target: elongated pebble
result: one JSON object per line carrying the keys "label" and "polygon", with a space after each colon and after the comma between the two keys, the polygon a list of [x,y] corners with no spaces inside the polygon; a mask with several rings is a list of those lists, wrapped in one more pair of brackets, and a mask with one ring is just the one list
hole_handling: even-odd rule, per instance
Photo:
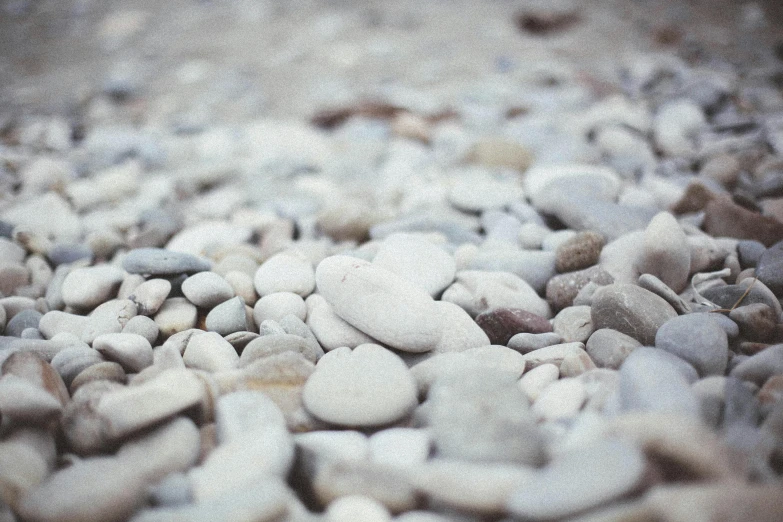
{"label": "elongated pebble", "polygon": [[140,248],[129,251],[122,260],[122,266],[125,271],[132,274],[142,274],[162,276],[167,275],[175,275],[183,273],[192,273],[210,270],[210,263],[205,260],[194,255],[160,248]]}
{"label": "elongated pebble", "polygon": [[346,256],[334,256],[324,259],[318,266],[316,272],[318,291],[332,307],[335,313],[354,327],[377,340],[403,351],[418,352],[429,351],[436,346],[442,335],[443,319],[429,294],[393,273],[362,260]]}
{"label": "elongated pebble", "polygon": [[153,363],[153,353],[152,348],[148,340],[140,335],[127,333],[111,333],[98,336],[93,342],[93,347],[105,357],[109,360],[116,362],[122,365],[124,369],[130,373],[137,373]]}
{"label": "elongated pebble", "polygon": [[76,309],[91,309],[111,298],[115,297],[124,274],[122,270],[110,265],[101,265],[92,267],[78,268],[70,271],[63,281],[62,288],[62,298],[65,304]]}

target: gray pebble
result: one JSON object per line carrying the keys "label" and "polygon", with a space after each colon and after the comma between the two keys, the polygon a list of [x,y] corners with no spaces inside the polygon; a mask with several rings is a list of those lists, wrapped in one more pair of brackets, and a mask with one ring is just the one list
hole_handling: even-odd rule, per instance
{"label": "gray pebble", "polygon": [[91,263],[93,259],[93,253],[91,249],[88,245],[81,243],[70,244],[68,243],[55,243],[47,250],[47,256],[51,262],[55,267],[64,264],[70,264],[79,261],[84,261]]}
{"label": "gray pebble", "polygon": [[44,340],[44,338],[40,331],[36,328],[26,328],[20,333],[20,338],[25,339],[35,339]]}
{"label": "gray pebble", "polygon": [[740,265],[743,269],[756,267],[759,261],[766,250],[766,247],[761,242],[753,240],[740,240],[737,244],[737,252]]}
{"label": "gray pebble", "polygon": [[606,328],[595,330],[587,341],[586,346],[586,350],[595,363],[600,368],[605,368],[618,369],[633,350],[641,346],[641,343],[632,337],[618,331]]}
{"label": "gray pebble", "polygon": [[104,357],[96,350],[85,346],[83,347],[72,347],[66,348],[60,351],[52,358],[51,363],[52,367],[58,372],[67,386],[69,386],[74,378],[82,371],[90,366],[105,361]]}
{"label": "gray pebble", "polygon": [[93,343],[93,347],[105,357],[109,360],[119,363],[128,373],[136,373],[153,364],[153,353],[152,348],[148,340],[140,335],[125,333],[108,333],[96,337]]}
{"label": "gray pebble", "polygon": [[701,376],[714,375],[724,375],[728,359],[728,339],[726,333],[712,318],[710,314],[694,313],[673,318],[662,325],[658,330],[655,336],[655,346],[674,354],[693,365]]}
{"label": "gray pebble", "polygon": [[167,275],[172,275],[201,272],[210,270],[210,263],[205,260],[194,255],[158,248],[140,248],[129,251],[123,259],[122,266],[125,271],[132,274]]}
{"label": "gray pebble", "polygon": [[248,330],[246,310],[243,300],[239,297],[235,297],[224,302],[216,306],[210,311],[206,317],[205,324],[208,331],[216,332],[223,336],[236,332]]}
{"label": "gray pebble", "polygon": [[147,316],[155,314],[160,308],[171,292],[172,286],[168,280],[164,279],[150,279],[136,287],[128,297],[129,299],[137,304],[138,314]]}
{"label": "gray pebble", "polygon": [[471,260],[465,268],[473,270],[511,272],[532,286],[537,292],[542,293],[548,281],[556,274],[555,265],[556,254],[552,252],[529,250],[501,250],[479,251]]}
{"label": "gray pebble", "polygon": [[764,283],[776,296],[783,297],[783,240],[768,248],[761,256],[758,261],[756,268],[756,275],[760,281]]}
{"label": "gray pebble", "polygon": [[207,271],[197,273],[189,277],[182,283],[181,290],[185,297],[197,307],[209,309],[234,297],[234,291],[230,284],[222,277],[216,273]]}
{"label": "gray pebble", "polygon": [[735,358],[738,359],[737,364],[731,370],[729,375],[744,380],[753,382],[760,386],[771,376],[783,374],[783,344],[780,344],[771,346],[752,356],[743,359]]}
{"label": "gray pebble", "polygon": [[574,342],[586,343],[594,330],[591,316],[591,306],[572,306],[562,310],[556,315],[552,321],[553,331],[561,337],[563,343]]}
{"label": "gray pebble", "polygon": [[645,345],[654,345],[657,329],[667,321],[677,316],[676,312],[665,300],[649,291],[632,284],[614,284],[599,289],[594,296],[591,308],[591,313],[595,329],[610,328],[626,334],[636,339]]}
{"label": "gray pebble", "polygon": [[639,286],[659,296],[672,306],[678,314],[686,314],[690,312],[690,306],[673,290],[662,281],[654,275],[647,273],[640,275],[638,281]]}
{"label": "gray pebble", "polygon": [[43,315],[35,309],[27,309],[21,311],[14,316],[11,320],[6,323],[4,335],[16,337],[20,337],[23,331],[28,328],[38,328],[39,323]]}
{"label": "gray pebble", "polygon": [[602,286],[610,284],[614,282],[614,278],[607,272],[597,266],[586,269],[567,273],[554,276],[547,282],[545,295],[547,301],[555,313],[569,306],[576,304],[575,300],[581,291],[591,283],[595,285]]}
{"label": "gray pebble", "polygon": [[649,348],[640,347],[634,350],[626,359],[620,367],[619,394],[621,408],[625,411],[640,411],[674,413],[694,417],[700,416],[700,405],[680,367],[664,356],[668,353]]}

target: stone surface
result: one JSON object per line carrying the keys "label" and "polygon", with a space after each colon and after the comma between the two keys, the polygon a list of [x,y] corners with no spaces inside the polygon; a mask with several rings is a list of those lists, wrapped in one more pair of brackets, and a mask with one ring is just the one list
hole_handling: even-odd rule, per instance
{"label": "stone surface", "polygon": [[761,256],[758,261],[756,268],[756,275],[760,281],[766,285],[777,296],[783,296],[783,276],[780,275],[783,270],[783,240],[769,247]]}
{"label": "stone surface", "polygon": [[[560,518],[576,514],[622,496],[635,488],[642,479],[645,467],[644,457],[639,449],[633,445],[619,439],[607,439],[556,457],[550,464],[537,473],[535,477],[522,485],[513,492],[508,502],[509,509],[516,516],[532,520],[547,520]],[[563,495],[561,491],[568,491],[569,495]]]}
{"label": "stone surface", "polygon": [[281,252],[266,260],[257,270],[254,277],[254,285],[258,295],[262,297],[268,294],[287,291],[295,293],[306,298],[313,290],[315,286],[315,275],[312,264],[301,254],[294,252]]}
{"label": "stone surface", "polygon": [[199,335],[195,335],[189,340],[182,356],[184,362],[187,367],[213,372],[231,369],[237,366],[239,361],[239,356],[232,345],[222,337],[219,333],[213,332],[208,332]]}
{"label": "stone surface", "polygon": [[456,264],[452,255],[439,246],[421,237],[400,235],[391,235],[384,240],[372,261],[374,265],[384,268],[398,275],[419,287],[434,297],[440,295],[444,289],[450,285],[454,279],[456,271]]}
{"label": "stone surface", "polygon": [[239,297],[234,297],[214,307],[207,315],[205,321],[206,330],[225,336],[236,332],[248,330],[246,309],[244,301]]}
{"label": "stone surface", "polygon": [[168,280],[155,278],[148,280],[136,287],[128,298],[137,304],[138,314],[148,316],[153,315],[159,310],[171,291],[172,286]]}
{"label": "stone surface", "polygon": [[634,349],[642,345],[639,341],[621,332],[607,328],[602,328],[592,333],[586,344],[586,351],[590,356],[599,368],[605,368],[618,369]]}
{"label": "stone surface", "polygon": [[460,307],[448,301],[436,301],[435,304],[442,315],[444,326],[441,338],[432,351],[433,353],[460,352],[470,349],[490,345],[491,342],[484,330]]}
{"label": "stone surface", "polygon": [[148,340],[140,335],[125,333],[111,333],[98,336],[93,342],[93,347],[107,359],[119,363],[124,369],[130,373],[137,373],[153,363],[153,353],[152,348]]}
{"label": "stone surface", "polygon": [[554,318],[552,322],[552,328],[554,332],[559,335],[563,342],[577,342],[586,343],[594,330],[591,315],[591,306],[573,306],[561,310]]}
{"label": "stone surface", "polygon": [[601,251],[605,243],[604,237],[592,231],[584,231],[578,233],[558,246],[556,250],[556,262],[555,266],[558,273],[565,273],[585,269],[598,263]]}
{"label": "stone surface", "polygon": [[563,343],[562,338],[554,332],[535,334],[527,333],[520,333],[513,336],[508,341],[507,346],[523,354],[542,348]]}
{"label": "stone surface", "polygon": [[201,272],[210,270],[210,262],[194,255],[181,252],[177,252],[172,249],[150,248],[139,248],[130,251],[123,257],[122,267],[127,273],[160,276],[170,276],[180,274]]}
{"label": "stone surface", "polygon": [[77,309],[91,309],[115,296],[123,277],[122,270],[112,266],[105,265],[85,268],[78,268],[69,272],[62,284],[62,298],[65,304]]}
{"label": "stone surface", "polygon": [[555,313],[565,308],[574,304],[574,300],[582,289],[591,283],[601,286],[613,283],[614,279],[609,273],[597,266],[581,270],[558,275],[549,280],[546,286],[546,300]]}
{"label": "stone surface", "polygon": [[728,359],[728,339],[724,330],[708,314],[694,313],[673,318],[664,323],[658,330],[655,336],[655,346],[673,354],[692,364],[701,376],[712,375],[724,375]]}
{"label": "stone surface", "polygon": [[643,250],[636,262],[638,271],[643,274],[651,274],[657,277],[677,293],[681,292],[687,284],[691,265],[690,249],[685,234],[672,214],[664,211],[655,216],[645,230]]}
{"label": "stone surface", "polygon": [[256,301],[253,310],[253,316],[255,323],[259,325],[265,320],[270,319],[278,321],[283,317],[289,314],[293,314],[301,320],[305,321],[307,317],[308,311],[305,301],[300,295],[292,292],[277,292],[268,294]]}
{"label": "stone surface", "polygon": [[654,345],[657,330],[667,321],[677,316],[675,310],[664,300],[658,296],[637,286],[628,284],[614,284],[601,288],[596,292],[591,309],[591,315],[595,329],[610,328],[619,331],[636,339],[644,345]]}
{"label": "stone surface", "polygon": [[484,312],[499,308],[518,308],[547,318],[552,315],[548,303],[540,298],[533,288],[527,283],[514,274],[506,272],[488,272],[476,270],[465,270],[457,273],[456,280],[443,294],[442,300],[451,302],[458,305],[474,317]]}
{"label": "stone surface", "polygon": [[194,274],[186,279],[181,286],[182,294],[192,303],[198,307],[203,308],[210,309],[223,302],[234,297],[234,291],[230,284],[221,276],[213,272],[206,271]]}
{"label": "stone surface", "polygon": [[316,278],[319,292],[332,307],[337,315],[360,331],[390,346],[404,351],[417,352],[429,351],[437,344],[442,334],[443,320],[429,294],[393,273],[364,261],[346,256],[333,256],[323,260],[317,267]]}
{"label": "stone surface", "polygon": [[416,385],[412,375],[400,358],[381,346],[373,344],[363,344],[351,351],[347,348],[336,349],[323,356],[316,367],[316,371],[308,380],[303,391],[303,402],[309,412],[324,421],[341,426],[371,426],[387,424],[402,418],[411,412],[416,403]]}
{"label": "stone surface", "polygon": [[774,375],[779,375],[783,374],[783,345],[778,344],[771,346],[748,358],[738,364],[731,369],[730,376],[753,382],[760,386],[769,378]]}
{"label": "stone surface", "polygon": [[354,348],[359,345],[374,342],[372,338],[349,324],[336,314],[329,303],[320,295],[314,294],[307,297],[305,302],[307,309],[307,319],[306,323],[310,328],[324,350],[328,351],[343,346]]}
{"label": "stone surface", "polygon": [[165,300],[160,308],[154,316],[154,320],[158,327],[162,337],[167,338],[176,333],[184,331],[194,327],[196,324],[198,311],[195,306],[184,298],[177,297],[173,297]]}
{"label": "stone surface", "polygon": [[553,327],[546,318],[519,308],[497,308],[478,315],[475,320],[476,324],[486,333],[491,343],[498,345],[507,345],[512,336],[521,333],[528,333],[537,334],[551,332]]}

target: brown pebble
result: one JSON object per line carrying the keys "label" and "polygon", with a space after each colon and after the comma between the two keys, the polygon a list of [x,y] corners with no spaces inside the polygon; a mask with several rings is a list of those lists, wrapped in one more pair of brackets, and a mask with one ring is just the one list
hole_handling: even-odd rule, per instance
{"label": "brown pebble", "polygon": [[510,308],[499,308],[480,314],[476,317],[476,323],[482,328],[489,338],[492,344],[505,346],[511,337],[519,333],[535,333],[533,334],[552,332],[552,327],[549,321],[545,318],[522,309]]}
{"label": "brown pebble", "polygon": [[754,303],[736,308],[729,313],[729,318],[738,324],[742,336],[748,341],[763,342],[769,341],[775,332],[775,327],[777,322],[777,318],[774,310],[769,306],[763,303]]}
{"label": "brown pebble", "polygon": [[683,195],[678,202],[673,205],[670,209],[673,214],[681,214],[697,212],[703,210],[712,200],[716,198],[716,194],[708,189],[704,184],[698,181],[693,181],[687,187]]}
{"label": "brown pebble", "polygon": [[52,366],[37,355],[30,352],[16,352],[9,356],[3,363],[1,369],[0,374],[4,375],[11,374],[18,376],[45,390],[53,396],[64,406],[67,404],[70,398],[67,388],[62,378]]}
{"label": "brown pebble", "polygon": [[582,231],[577,234],[560,245],[556,251],[556,272],[561,273],[572,272],[578,270],[585,269],[598,263],[600,254],[605,242],[605,240],[603,236],[593,231]]}
{"label": "brown pebble", "polygon": [[719,197],[706,204],[703,227],[706,232],[714,237],[732,237],[730,238],[756,240],[768,247],[783,240],[783,223],[774,219],[746,209],[732,202],[728,197]]}

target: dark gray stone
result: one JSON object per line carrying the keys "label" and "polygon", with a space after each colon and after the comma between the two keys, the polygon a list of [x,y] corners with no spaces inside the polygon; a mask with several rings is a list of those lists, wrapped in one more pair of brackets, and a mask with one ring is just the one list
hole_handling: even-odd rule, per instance
{"label": "dark gray stone", "polygon": [[766,247],[761,242],[753,240],[740,240],[737,245],[737,252],[740,265],[743,269],[750,268],[755,268],[761,257],[766,250]]}
{"label": "dark gray stone", "polygon": [[756,268],[756,277],[762,282],[779,298],[783,297],[783,240],[771,246],[763,253],[758,261]]}
{"label": "dark gray stone", "polygon": [[32,309],[26,309],[19,312],[7,323],[4,334],[8,336],[17,337],[21,337],[24,330],[28,328],[37,328],[41,318],[42,314],[36,310]]}
{"label": "dark gray stone", "polygon": [[60,243],[56,243],[47,251],[47,256],[54,266],[58,266],[62,264],[67,264],[82,260],[87,260],[91,262],[93,258],[93,253],[91,249],[88,245],[79,243],[72,244]]}
{"label": "dark gray stone", "polygon": [[596,331],[591,335],[586,344],[586,350],[592,359],[599,368],[605,368],[618,369],[631,352],[642,345],[634,338],[613,329],[604,328]]}

